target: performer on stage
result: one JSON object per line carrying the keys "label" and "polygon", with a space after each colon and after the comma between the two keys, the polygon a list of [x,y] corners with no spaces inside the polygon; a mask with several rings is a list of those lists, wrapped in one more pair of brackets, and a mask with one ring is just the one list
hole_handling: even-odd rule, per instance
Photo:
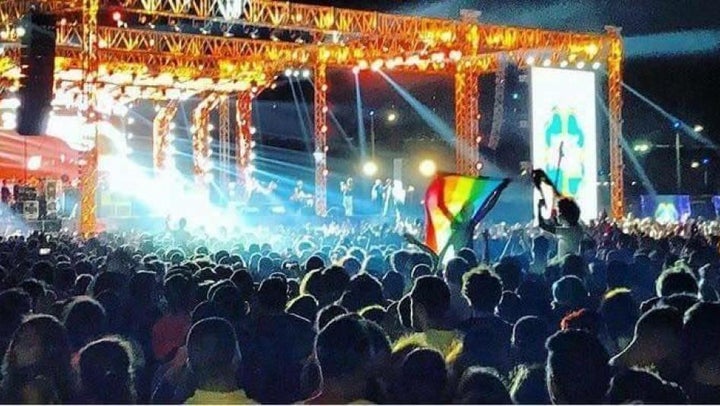
{"label": "performer on stage", "polygon": [[393,182],[391,178],[387,178],[383,187],[383,205],[382,216],[387,218],[388,213],[391,212],[393,201],[392,196],[393,186]]}
{"label": "performer on stage", "polygon": [[374,214],[380,214],[383,212],[384,202],[384,190],[382,182],[380,179],[376,179],[371,190],[371,199],[373,203],[374,210]]}
{"label": "performer on stage", "polygon": [[312,194],[304,192],[304,183],[301,181],[297,181],[296,186],[294,189],[293,194],[289,197],[295,212],[299,214],[305,208],[311,208],[313,205],[313,198]]}
{"label": "performer on stage", "polygon": [[9,205],[11,200],[11,196],[12,194],[9,187],[7,185],[7,180],[3,180],[2,183],[2,187],[0,192],[1,200],[4,205]]}
{"label": "performer on stage", "polygon": [[346,217],[350,217],[353,216],[353,178],[349,178],[340,184],[341,192],[343,196],[342,202]]}

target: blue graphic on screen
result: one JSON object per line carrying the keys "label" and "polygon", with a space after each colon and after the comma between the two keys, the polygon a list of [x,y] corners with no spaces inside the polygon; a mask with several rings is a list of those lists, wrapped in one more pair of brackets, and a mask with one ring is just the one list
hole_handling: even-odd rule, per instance
{"label": "blue graphic on screen", "polygon": [[585,173],[582,154],[584,150],[585,142],[584,135],[574,111],[563,112],[556,106],[553,110],[552,117],[545,130],[545,146],[548,151],[560,151],[562,164],[558,167],[559,162],[552,159],[546,160],[545,170],[551,180],[553,180],[560,193],[564,195],[576,196],[578,192]]}
{"label": "blue graphic on screen", "polygon": [[690,196],[686,195],[661,195],[655,196],[643,195],[641,198],[641,205],[643,217],[652,217],[659,223],[663,224],[685,222],[691,215],[691,209]]}

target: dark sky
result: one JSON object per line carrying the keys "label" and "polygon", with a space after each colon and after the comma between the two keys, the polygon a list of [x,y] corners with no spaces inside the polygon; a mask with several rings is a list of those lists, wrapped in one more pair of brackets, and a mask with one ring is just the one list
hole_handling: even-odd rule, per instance
{"label": "dark sky", "polygon": [[[482,11],[481,22],[538,27],[564,30],[601,32],[605,25],[622,26],[627,56],[624,67],[626,83],[667,111],[690,125],[701,124],[705,127],[704,135],[720,145],[720,16],[720,0],[489,0],[479,1],[457,0],[435,1],[407,0],[351,0],[319,1],[308,0],[303,3],[407,14],[457,18],[461,9],[473,9]],[[674,131],[671,123],[647,103],[625,91],[624,132],[631,145],[636,140],[648,139],[657,144],[672,143]],[[656,150],[643,159],[652,181],[664,189],[667,176],[662,176],[666,168],[668,150]],[[689,148],[683,158],[689,167],[691,160],[709,157],[718,164],[712,172],[720,172],[720,153],[709,151],[694,151]],[[710,181],[717,188],[720,184],[720,175]],[[671,178],[667,188],[674,184]],[[694,141],[687,139],[687,143],[692,145]]]}

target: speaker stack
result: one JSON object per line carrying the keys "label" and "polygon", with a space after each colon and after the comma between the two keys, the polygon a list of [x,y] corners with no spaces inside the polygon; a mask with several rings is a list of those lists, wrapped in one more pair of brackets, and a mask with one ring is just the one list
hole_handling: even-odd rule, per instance
{"label": "speaker stack", "polygon": [[21,39],[21,73],[19,97],[21,103],[18,110],[17,131],[20,135],[42,135],[45,131],[53,97],[56,30],[55,16],[32,11],[23,18],[21,23],[25,31]]}
{"label": "speaker stack", "polygon": [[45,197],[46,203],[45,218],[49,219],[53,219],[57,218],[58,214],[58,186],[59,184],[57,180],[46,180],[45,185]]}

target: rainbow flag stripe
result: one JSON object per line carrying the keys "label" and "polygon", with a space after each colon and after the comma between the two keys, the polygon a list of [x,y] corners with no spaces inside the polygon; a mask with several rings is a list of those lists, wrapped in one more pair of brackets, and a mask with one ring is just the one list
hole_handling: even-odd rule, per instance
{"label": "rainbow flag stripe", "polygon": [[511,180],[483,177],[475,177],[451,174],[438,174],[427,188],[425,196],[426,224],[426,245],[439,254],[444,253],[450,244],[455,246],[456,251],[464,246],[472,235],[473,229],[487,214],[495,204],[501,193],[507,186]]}

